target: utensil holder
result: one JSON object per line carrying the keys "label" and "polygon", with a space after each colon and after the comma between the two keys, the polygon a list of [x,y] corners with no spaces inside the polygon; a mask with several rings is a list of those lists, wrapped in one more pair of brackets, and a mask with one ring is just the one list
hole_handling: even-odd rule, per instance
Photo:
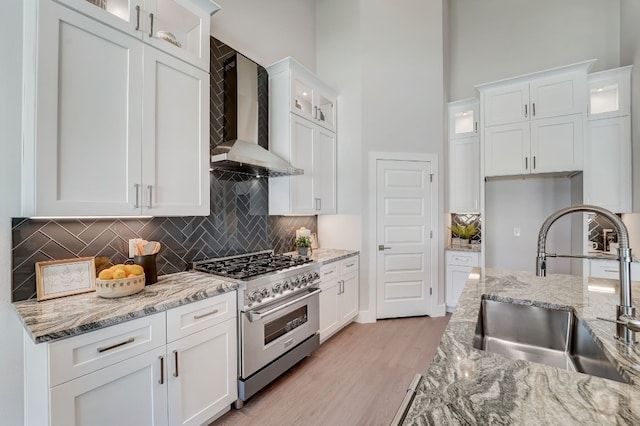
{"label": "utensil holder", "polygon": [[134,256],[134,263],[142,266],[145,272],[146,282],[145,280],[145,285],[153,284],[157,282],[157,273],[156,258],[156,254],[149,255],[142,255]]}

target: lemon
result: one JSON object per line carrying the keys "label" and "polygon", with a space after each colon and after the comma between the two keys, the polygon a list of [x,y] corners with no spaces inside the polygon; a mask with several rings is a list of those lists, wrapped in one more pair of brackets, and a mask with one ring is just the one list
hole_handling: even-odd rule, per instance
{"label": "lemon", "polygon": [[127,265],[127,271],[129,274],[133,274],[137,276],[142,275],[144,272],[144,270],[142,266],[135,264],[131,265]]}
{"label": "lemon", "polygon": [[119,269],[113,272],[113,279],[119,279],[126,278],[127,274],[125,270],[123,269]]}
{"label": "lemon", "polygon": [[114,272],[118,270],[126,271],[126,265],[122,264],[117,264],[111,267],[110,266],[110,270],[114,271]]}
{"label": "lemon", "polygon": [[109,269],[106,269],[99,272],[98,278],[102,280],[110,280],[114,278],[113,273],[114,272]]}

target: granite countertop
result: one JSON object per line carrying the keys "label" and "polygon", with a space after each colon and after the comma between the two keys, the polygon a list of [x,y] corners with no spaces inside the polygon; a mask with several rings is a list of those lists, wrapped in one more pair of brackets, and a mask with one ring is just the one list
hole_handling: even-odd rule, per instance
{"label": "granite countertop", "polygon": [[[552,274],[546,277],[537,277],[531,273],[482,268],[475,268],[446,329],[434,359],[417,390],[416,395],[404,421],[407,425],[476,424],[547,424],[551,425],[596,424],[640,424],[640,344],[628,346],[614,340],[615,324],[594,319],[598,317],[613,318],[619,298],[618,281]],[[483,294],[493,295],[501,298],[531,301],[533,305],[555,304],[575,308],[577,315],[584,319],[603,346],[608,358],[615,361],[619,369],[631,379],[631,385],[521,360],[514,360],[471,348],[481,300]],[[633,283],[634,306],[640,306],[640,283]],[[615,289],[615,295],[601,291]]]}
{"label": "granite countertop", "polygon": [[445,249],[449,251],[455,251],[476,252],[481,252],[481,245],[479,244],[466,244],[464,245],[455,246],[451,245],[448,245]]}
{"label": "granite countertop", "polygon": [[235,282],[218,278],[206,273],[194,272],[182,272],[158,277],[158,282],[147,286],[139,293],[121,298],[107,299],[99,297],[94,293],[88,293],[38,302],[34,300],[17,302],[13,304],[28,333],[36,343],[51,341],[91,331],[155,313],[236,290],[238,286]]}
{"label": "granite countertop", "polygon": [[[359,251],[352,250],[340,249],[318,248],[320,249],[314,249],[313,251],[309,256],[312,260],[323,265],[339,261],[354,256],[359,255]],[[285,254],[297,256],[297,252],[290,252]]]}

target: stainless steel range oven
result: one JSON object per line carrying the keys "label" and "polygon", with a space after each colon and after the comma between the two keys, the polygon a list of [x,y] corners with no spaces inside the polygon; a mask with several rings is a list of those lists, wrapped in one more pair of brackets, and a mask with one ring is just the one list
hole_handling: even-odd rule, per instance
{"label": "stainless steel range oven", "polygon": [[275,255],[270,251],[262,252],[204,261],[194,262],[193,267],[197,270],[235,279],[239,282],[238,297],[238,388],[239,396],[235,408],[241,408],[244,402],[265,386],[308,355],[319,346],[319,265],[307,258],[282,255]]}

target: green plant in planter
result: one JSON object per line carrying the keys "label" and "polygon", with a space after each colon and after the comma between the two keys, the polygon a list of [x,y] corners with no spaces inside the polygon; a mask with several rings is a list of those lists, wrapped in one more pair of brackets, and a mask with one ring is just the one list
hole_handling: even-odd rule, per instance
{"label": "green plant in planter", "polygon": [[468,225],[454,225],[449,228],[454,235],[459,238],[465,239],[469,239],[477,234],[479,230],[473,223]]}
{"label": "green plant in planter", "polygon": [[311,247],[311,242],[309,237],[305,236],[300,236],[302,237],[298,237],[295,241],[295,244],[296,248],[304,247],[309,248]]}

